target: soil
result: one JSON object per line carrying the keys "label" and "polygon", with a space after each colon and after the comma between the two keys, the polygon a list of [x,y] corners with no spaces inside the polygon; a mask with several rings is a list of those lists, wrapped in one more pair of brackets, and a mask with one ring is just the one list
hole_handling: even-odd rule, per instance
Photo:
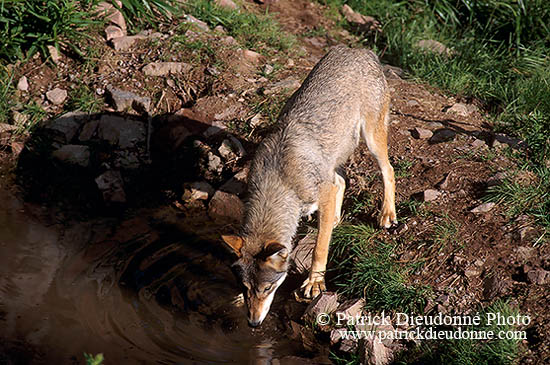
{"label": "soil", "polygon": [[[63,111],[63,106],[48,105],[42,95],[56,87],[72,90],[80,81],[102,96],[107,84],[153,98],[154,126],[177,121],[189,135],[199,135],[220,121],[241,141],[247,154],[243,159],[227,162],[218,175],[196,167],[196,156],[188,153],[189,141],[183,142],[169,130],[153,137],[152,151],[160,151],[147,173],[137,176],[127,203],[115,206],[103,203],[97,190],[89,193],[70,175],[53,178],[43,166],[23,163],[18,145],[36,146],[37,134],[14,136],[0,147],[0,282],[1,362],[19,364],[82,363],[82,353],[104,353],[108,363],[223,363],[264,362],[277,359],[281,363],[329,363],[329,344],[321,335],[311,344],[293,326],[290,320],[301,323],[306,304],[295,302],[292,293],[304,277],[291,277],[278,292],[270,315],[258,330],[247,327],[239,287],[229,268],[233,258],[219,243],[218,236],[237,227],[208,217],[207,202],[183,202],[183,181],[208,180],[216,190],[247,165],[257,144],[271,128],[270,109],[257,106],[272,103],[276,111],[293,90],[284,89],[270,96],[263,93],[279,81],[289,79],[301,80],[331,46],[341,43],[357,45],[360,39],[337,27],[321,4],[300,0],[281,0],[265,5],[246,3],[251,11],[270,11],[288,31],[298,36],[299,44],[290,53],[274,52],[258,63],[242,61],[240,50],[223,42],[226,35],[216,32],[196,33],[199,40],[211,43],[215,53],[191,50],[169,41],[141,40],[130,51],[116,52],[99,36],[91,40],[98,52],[91,72],[76,73],[82,69],[80,62],[64,55],[61,65],[54,66],[36,57],[17,71],[16,79],[24,74],[29,79],[30,91],[16,95],[22,103],[38,101],[51,117]],[[470,313],[502,297],[518,307],[520,313],[532,318],[519,363],[538,364],[550,361],[549,284],[533,284],[526,274],[533,270],[550,270],[550,247],[542,229],[528,216],[511,217],[501,203],[485,214],[470,211],[481,204],[493,177],[501,173],[516,177],[521,184],[534,184],[533,177],[520,173],[507,145],[496,143],[490,120],[482,108],[468,103],[468,113],[460,115],[448,110],[460,101],[436,89],[387,74],[392,96],[389,151],[396,174],[399,227],[378,232],[378,238],[399,241],[398,262],[424,262],[411,276],[412,283],[433,288],[426,312]],[[344,204],[344,222],[374,224],[382,193],[381,176],[365,145],[361,145],[344,169],[348,188]],[[192,64],[191,72],[163,77],[147,77],[140,71],[148,62],[175,60]],[[418,126],[436,134],[443,130],[453,131],[451,140],[440,142],[412,137],[411,131]],[[224,134],[200,139],[216,150]],[[436,199],[422,203],[422,195],[428,188],[439,191]],[[263,75],[261,71],[264,64],[284,65],[271,75]],[[248,121],[259,113],[263,123],[251,129]],[[115,112],[111,104],[104,103],[98,115]],[[176,24],[159,28],[159,32],[170,35]],[[441,232],[441,227],[452,226],[450,237]],[[320,28],[329,29],[328,34],[317,35]],[[444,303],[435,300],[442,295],[449,297]],[[140,119],[139,113],[130,111],[126,114]]]}

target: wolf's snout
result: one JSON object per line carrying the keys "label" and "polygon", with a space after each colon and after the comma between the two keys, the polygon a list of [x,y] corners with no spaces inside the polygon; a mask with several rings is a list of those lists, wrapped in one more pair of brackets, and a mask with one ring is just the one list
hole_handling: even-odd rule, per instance
{"label": "wolf's snout", "polygon": [[254,328],[259,326],[261,323],[261,321],[259,320],[253,320],[249,319],[248,322],[249,326]]}

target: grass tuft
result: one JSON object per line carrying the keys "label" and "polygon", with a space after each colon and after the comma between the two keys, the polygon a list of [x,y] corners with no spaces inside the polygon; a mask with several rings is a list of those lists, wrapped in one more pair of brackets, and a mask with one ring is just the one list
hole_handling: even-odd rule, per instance
{"label": "grass tuft", "polygon": [[366,308],[372,310],[397,310],[420,313],[425,307],[425,297],[428,288],[415,287],[408,282],[408,273],[412,266],[404,266],[396,262],[395,254],[396,244],[379,241],[374,239],[377,230],[369,226],[363,225],[343,225],[335,229],[332,240],[333,248],[333,257],[330,262],[337,262],[336,271],[340,272],[335,281],[343,294],[352,297],[364,297],[366,301]]}

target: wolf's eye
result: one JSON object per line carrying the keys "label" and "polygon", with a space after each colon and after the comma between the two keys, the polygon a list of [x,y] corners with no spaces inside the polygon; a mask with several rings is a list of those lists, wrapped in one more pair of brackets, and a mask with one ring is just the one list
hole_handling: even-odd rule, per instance
{"label": "wolf's eye", "polygon": [[269,285],[264,288],[264,292],[267,292],[271,290],[273,286],[273,284]]}

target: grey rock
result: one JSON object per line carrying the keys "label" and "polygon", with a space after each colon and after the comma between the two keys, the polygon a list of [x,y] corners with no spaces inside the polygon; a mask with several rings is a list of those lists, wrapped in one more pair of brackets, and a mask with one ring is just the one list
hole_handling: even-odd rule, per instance
{"label": "grey rock", "polygon": [[488,202],[481,204],[470,210],[470,212],[475,213],[484,213],[488,212],[492,210],[496,204],[493,202]]}
{"label": "grey rock", "polygon": [[449,56],[453,53],[452,52],[449,48],[440,42],[435,40],[430,39],[428,40],[422,40],[418,41],[415,45],[418,49],[419,48],[424,51],[435,53],[444,56]]}
{"label": "grey rock", "polygon": [[126,203],[126,195],[124,189],[124,185],[120,171],[113,170],[109,170],[96,178],[95,181],[98,188],[102,193],[104,201],[107,203]]}
{"label": "grey rock", "polygon": [[461,116],[465,117],[469,115],[470,115],[470,111],[467,105],[466,105],[462,103],[456,103],[450,107],[447,111],[447,113],[452,113]]}
{"label": "grey rock", "polygon": [[56,105],[62,104],[66,99],[67,97],[67,91],[63,89],[58,88],[54,88],[56,89],[51,90],[46,93],[46,98],[52,103]]}
{"label": "grey rock", "polygon": [[210,30],[207,24],[204,22],[196,18],[191,15],[185,15],[185,18],[184,16],[185,21],[195,26],[199,29],[206,32]]}
{"label": "grey rock", "polygon": [[530,270],[527,273],[527,279],[530,283],[540,285],[550,284],[550,271],[545,270],[541,268],[538,268]]}
{"label": "grey rock", "polygon": [[28,81],[26,76],[22,76],[19,80],[17,85],[17,89],[21,91],[28,91],[29,86]]}
{"label": "grey rock", "polygon": [[166,76],[172,74],[178,74],[190,71],[193,67],[191,65],[181,62],[154,62],[148,64],[144,66],[142,70],[146,76]]}
{"label": "grey rock", "polygon": [[433,136],[433,132],[427,129],[416,127],[411,130],[411,134],[414,138],[419,139],[428,139],[432,137]]}
{"label": "grey rock", "polygon": [[204,181],[200,181],[196,182],[189,183],[184,185],[184,192],[182,196],[182,201],[189,202],[199,200],[207,200],[214,195],[215,190],[208,182]]}
{"label": "grey rock", "polygon": [[135,147],[139,144],[144,144],[146,136],[145,126],[141,122],[127,119],[112,115],[102,115],[97,128],[98,137],[108,142],[112,145],[118,145],[121,149],[126,149]]}
{"label": "grey rock", "polygon": [[447,190],[449,185],[451,174],[452,173],[447,173],[442,180],[439,181],[436,185],[436,186],[438,189]]}
{"label": "grey rock", "polygon": [[236,10],[237,9],[237,5],[231,0],[215,0],[215,3],[219,6],[228,9],[232,10]]}
{"label": "grey rock", "polygon": [[350,338],[346,338],[341,340],[339,348],[340,351],[350,353],[350,352],[354,352],[357,350],[358,346],[358,340],[355,340]]}
{"label": "grey rock", "polygon": [[94,135],[96,132],[99,122],[98,120],[94,120],[88,122],[83,126],[78,138],[81,142],[85,142],[91,140]]}
{"label": "grey rock", "polygon": [[387,79],[402,79],[405,75],[405,74],[402,68],[385,64],[383,66],[383,70],[384,74]]}
{"label": "grey rock", "polygon": [[124,150],[120,150],[115,152],[116,157],[114,162],[114,166],[118,169],[129,170],[135,170],[141,167],[142,163],[137,152],[135,151]]}
{"label": "grey rock", "polygon": [[346,4],[342,6],[341,11],[347,21],[352,24],[359,26],[361,29],[366,31],[371,30],[380,30],[380,23],[374,18],[370,16],[366,16],[355,11],[348,5]]}
{"label": "grey rock", "polygon": [[497,141],[498,142],[502,144],[505,144],[513,148],[522,148],[526,147],[526,146],[525,142],[520,139],[511,137],[508,136],[500,133],[496,133],[498,134],[495,134],[495,140],[493,143],[493,147]]}
{"label": "grey rock", "polygon": [[83,121],[87,120],[89,118],[89,114],[78,111],[75,111],[64,114],[56,119],[46,123],[44,128],[51,136],[55,141],[65,144],[69,143],[77,133]]}
{"label": "grey rock", "polygon": [[329,314],[335,311],[338,307],[338,297],[337,293],[331,292],[323,292],[316,297],[315,297],[305,310],[304,316],[311,318],[317,318],[318,314],[325,313]]}
{"label": "grey rock", "polygon": [[336,313],[342,313],[347,317],[351,317],[360,316],[365,305],[365,300],[361,298],[359,299],[351,299],[344,302],[337,308]]}
{"label": "grey rock", "polygon": [[293,92],[301,86],[299,85],[301,85],[299,81],[291,77],[290,77],[274,83],[270,86],[270,87],[263,91],[265,95],[269,95],[279,93],[285,90],[288,90]]}
{"label": "grey rock", "polygon": [[487,185],[488,187],[495,186],[500,184],[505,180],[507,176],[506,172],[499,172],[494,175],[487,180]]}
{"label": "grey rock", "polygon": [[105,28],[105,30],[106,40],[109,41],[115,38],[118,38],[126,36],[125,35],[124,31],[119,27],[115,25],[110,25]]}
{"label": "grey rock", "polygon": [[223,166],[221,158],[213,153],[209,151],[207,154],[207,168],[209,172],[220,174],[223,170]]}
{"label": "grey rock", "polygon": [[440,195],[441,194],[438,190],[432,189],[428,189],[423,192],[423,200],[427,202],[436,200]]}
{"label": "grey rock", "polygon": [[228,138],[223,140],[218,150],[221,156],[226,160],[236,160],[243,157],[246,153],[240,141],[233,136],[229,136]]}
{"label": "grey rock", "polygon": [[111,100],[116,111],[121,112],[126,111],[133,108],[135,110],[141,112],[149,112],[150,110],[151,99],[148,97],[143,97],[131,92],[121,90],[116,88],[109,85],[106,89],[108,95]]}
{"label": "grey rock", "polygon": [[244,169],[236,174],[230,179],[221,186],[220,190],[230,193],[234,194],[239,195],[243,194],[246,189],[247,183],[247,169]]}
{"label": "grey rock", "polygon": [[52,157],[59,161],[72,165],[75,165],[83,167],[88,167],[90,162],[90,151],[88,146],[78,145],[65,145],[60,148],[56,150],[52,153]]}
{"label": "grey rock", "polygon": [[456,132],[452,130],[447,128],[442,128],[444,129],[439,129],[435,131],[432,137],[430,138],[429,142],[433,144],[437,143],[446,142],[453,140],[456,136]]}
{"label": "grey rock", "polygon": [[242,221],[244,209],[244,205],[237,195],[224,192],[219,190],[217,191],[209,202],[208,211],[209,216],[215,221],[221,223],[231,222],[234,223],[238,223]]}
{"label": "grey rock", "polygon": [[472,147],[476,149],[480,148],[487,147],[487,145],[484,140],[479,139],[475,139],[472,143]]}
{"label": "grey rock", "polygon": [[394,356],[392,350],[384,345],[382,342],[377,339],[364,339],[360,341],[360,355],[362,364],[375,365],[386,365],[392,363],[394,359]]}

